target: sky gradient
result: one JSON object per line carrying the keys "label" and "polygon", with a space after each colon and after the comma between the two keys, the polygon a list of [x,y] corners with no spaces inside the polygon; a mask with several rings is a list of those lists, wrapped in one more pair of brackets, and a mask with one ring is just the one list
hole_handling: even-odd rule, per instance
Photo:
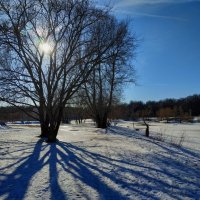
{"label": "sky gradient", "polygon": [[128,102],[131,100],[140,100],[144,101],[153,100],[158,100],[168,98],[179,98],[200,93],[200,1],[184,0],[117,0],[113,2],[114,14],[119,18],[131,18],[131,29],[135,34],[139,42],[139,46],[137,49],[136,59],[133,61],[137,72],[137,86],[127,86],[124,95],[124,101]]}

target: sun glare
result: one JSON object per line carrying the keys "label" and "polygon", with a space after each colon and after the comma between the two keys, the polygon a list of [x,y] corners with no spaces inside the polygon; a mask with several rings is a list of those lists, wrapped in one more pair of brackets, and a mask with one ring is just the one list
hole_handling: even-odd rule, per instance
{"label": "sun glare", "polygon": [[47,54],[51,53],[52,49],[51,45],[49,43],[45,42],[43,44],[42,42],[39,46],[39,48],[43,53]]}

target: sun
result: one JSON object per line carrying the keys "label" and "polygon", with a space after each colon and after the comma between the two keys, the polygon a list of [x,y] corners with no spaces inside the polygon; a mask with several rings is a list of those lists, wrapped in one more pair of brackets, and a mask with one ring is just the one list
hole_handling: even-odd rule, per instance
{"label": "sun", "polygon": [[39,47],[40,51],[41,51],[45,54],[48,54],[52,52],[52,48],[50,44],[46,42],[41,42],[43,43],[40,43]]}

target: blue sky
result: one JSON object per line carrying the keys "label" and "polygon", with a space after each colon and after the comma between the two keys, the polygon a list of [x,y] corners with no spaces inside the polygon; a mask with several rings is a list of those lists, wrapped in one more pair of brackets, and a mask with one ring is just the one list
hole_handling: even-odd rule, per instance
{"label": "blue sky", "polygon": [[112,2],[115,15],[119,18],[131,18],[131,28],[139,40],[140,40],[136,58],[134,62],[137,72],[137,86],[128,86],[124,93],[124,101],[128,102],[131,100],[140,100],[144,101],[153,100],[158,100],[168,98],[178,98],[183,97],[197,93],[198,95],[200,92],[200,1],[188,0],[116,0]]}

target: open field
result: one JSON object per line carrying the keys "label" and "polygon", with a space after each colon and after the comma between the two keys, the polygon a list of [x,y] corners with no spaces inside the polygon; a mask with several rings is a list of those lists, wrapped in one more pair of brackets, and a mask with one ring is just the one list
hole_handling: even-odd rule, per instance
{"label": "open field", "polygon": [[[150,127],[150,136],[157,138],[161,138],[160,139],[170,143],[175,143],[179,142],[181,137],[183,136],[184,138],[182,144],[182,146],[194,149],[200,149],[200,123],[180,123],[182,124],[176,123],[159,123],[151,122],[149,123]],[[118,121],[120,122],[116,124],[121,127],[125,127],[133,130],[138,129],[140,130],[137,132],[144,135],[145,127],[142,122],[136,122]]]}
{"label": "open field", "polygon": [[185,134],[185,140],[182,146],[178,147],[167,141],[159,141],[153,138],[147,138],[143,136],[144,127],[138,124],[133,124],[141,130],[134,131],[132,122],[127,122],[121,121],[115,126],[111,126],[107,131],[95,128],[94,125],[89,123],[81,125],[64,125],[60,127],[58,138],[59,142],[55,144],[48,144],[38,138],[40,131],[38,127],[16,126],[12,128],[0,130],[0,199],[90,199],[114,199],[112,200],[124,199],[200,199],[200,124],[190,125],[156,124],[152,123],[149,130],[154,132],[149,134],[155,136],[162,129],[164,134],[180,138],[183,130]]}

